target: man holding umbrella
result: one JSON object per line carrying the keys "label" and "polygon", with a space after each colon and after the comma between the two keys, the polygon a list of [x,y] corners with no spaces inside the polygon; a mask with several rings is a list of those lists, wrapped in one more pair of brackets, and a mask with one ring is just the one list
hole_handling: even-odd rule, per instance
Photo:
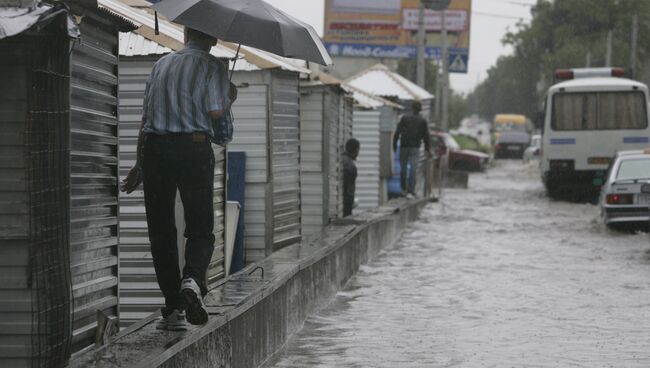
{"label": "man holding umbrella", "polygon": [[[209,318],[202,299],[207,294],[206,274],[214,249],[214,216],[213,199],[215,162],[211,142],[222,144],[228,142],[228,131],[223,129],[231,106],[237,97],[237,89],[229,81],[227,67],[208,52],[217,42],[217,38],[192,29],[186,28],[186,48],[162,58],[155,64],[146,85],[143,106],[143,119],[138,141],[136,164],[123,182],[121,190],[130,193],[144,182],[145,205],[151,250],[158,282],[165,299],[165,306],[162,310],[162,318],[156,328],[170,330],[187,330],[186,318],[191,324],[205,324]],[[175,198],[178,190],[184,209],[186,246],[184,269],[180,271],[175,218]]]}
{"label": "man holding umbrella", "polygon": [[[264,50],[282,56],[313,61],[323,65],[331,65],[331,59],[313,27],[303,23],[260,0],[201,0],[191,1],[165,0],[154,4],[153,9],[170,20],[186,27],[187,48],[162,58],[155,64],[146,87],[143,110],[143,124],[138,142],[137,163],[123,183],[122,190],[130,194],[143,181],[149,235],[157,278],[165,299],[165,306],[162,311],[163,317],[157,327],[162,329],[177,330],[187,329],[185,318],[192,324],[206,324],[208,317],[202,298],[207,293],[205,275],[214,250],[213,191],[214,157],[209,142],[227,143],[232,135],[230,108],[237,96],[237,91],[229,82],[226,67],[208,53],[219,39]],[[186,262],[182,275],[178,266],[174,213],[176,189],[180,192],[186,223]]]}

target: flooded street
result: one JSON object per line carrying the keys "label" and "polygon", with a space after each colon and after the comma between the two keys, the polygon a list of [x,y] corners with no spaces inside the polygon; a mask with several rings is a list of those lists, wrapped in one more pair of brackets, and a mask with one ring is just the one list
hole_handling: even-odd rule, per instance
{"label": "flooded street", "polygon": [[362,266],[359,272],[328,306],[307,320],[303,329],[289,340],[285,350],[267,367],[650,367],[650,260],[647,234],[630,235],[610,232],[600,223],[597,206],[550,201],[545,196],[536,169],[517,162],[499,162],[495,169],[470,177],[470,190],[447,190],[442,204],[431,205],[424,210],[419,221],[410,225],[395,246],[383,252],[369,264]]}

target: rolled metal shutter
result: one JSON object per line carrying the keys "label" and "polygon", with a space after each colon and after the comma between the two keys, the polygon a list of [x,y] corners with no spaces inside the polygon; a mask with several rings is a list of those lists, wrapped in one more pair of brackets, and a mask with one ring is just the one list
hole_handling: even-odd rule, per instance
{"label": "rolled metal shutter", "polygon": [[[165,303],[159,288],[153,266],[148,234],[143,192],[142,187],[130,194],[120,193],[120,325],[124,327],[146,317]],[[120,93],[119,97],[120,109],[120,177],[125,177],[135,163],[138,134],[141,123],[143,98],[146,81],[154,64],[158,57],[120,57]]]}
{"label": "rolled metal shutter", "polygon": [[266,257],[266,250],[267,238],[270,244],[271,231],[267,213],[271,211],[269,188],[270,188],[269,141],[269,85],[251,83],[246,77],[251,74],[247,72],[235,72],[233,79],[235,84],[248,83],[245,87],[240,85],[238,98],[233,107],[235,122],[235,129],[233,140],[227,147],[230,152],[242,151],[246,153],[245,194],[246,203],[244,216],[245,220],[245,240],[246,262],[252,262],[260,260]]}
{"label": "rolled metal shutter", "polygon": [[215,214],[214,221],[215,247],[207,273],[208,283],[208,287],[213,286],[225,277],[225,223],[226,201],[226,196],[227,160],[226,162],[227,151],[225,147],[216,145],[212,145],[215,158],[214,183],[214,210]]}
{"label": "rolled metal shutter", "polygon": [[273,249],[276,250],[288,245],[298,242],[301,238],[300,191],[300,135],[299,126],[300,116],[298,75],[294,73],[275,71],[272,75],[271,91],[272,161],[273,195]]}
{"label": "rolled metal shutter", "polygon": [[379,167],[380,151],[380,125],[381,111],[377,110],[355,110],[353,121],[353,136],[360,141],[360,152],[356,161],[357,165],[357,176],[355,197],[358,201],[358,206],[355,212],[363,212],[376,207],[380,205],[380,192],[381,188]]}
{"label": "rolled metal shutter", "polygon": [[111,20],[94,12],[88,12],[80,26],[83,37],[73,48],[71,59],[72,68],[71,85],[71,140],[70,144],[71,168],[71,215],[70,234],[71,268],[73,300],[73,326],[72,351],[78,351],[94,343],[97,311],[101,311],[112,317],[118,317],[118,133],[117,125],[118,105],[118,56],[118,35]]}

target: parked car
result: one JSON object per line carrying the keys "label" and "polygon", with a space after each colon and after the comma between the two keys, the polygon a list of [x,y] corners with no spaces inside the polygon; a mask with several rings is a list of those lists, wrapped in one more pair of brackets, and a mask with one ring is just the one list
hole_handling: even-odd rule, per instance
{"label": "parked car", "polygon": [[495,144],[495,159],[500,158],[515,158],[519,159],[523,158],[524,152],[530,144],[530,136],[527,132],[513,131],[506,131],[498,134]]}
{"label": "parked car", "polygon": [[541,147],[541,139],[542,139],[541,135],[533,135],[531,142],[528,148],[524,151],[523,160],[526,163],[539,158]]}
{"label": "parked car", "polygon": [[437,156],[442,156],[448,153],[448,166],[450,170],[473,171],[484,171],[489,161],[489,155],[478,151],[462,149],[456,141],[450,134],[441,132],[431,132],[432,146]]}
{"label": "parked car", "polygon": [[650,194],[640,192],[643,184],[650,184],[650,150],[642,151],[620,151],[612,161],[606,175],[606,180],[601,189],[599,202],[603,220],[608,227],[615,227],[619,225],[635,225],[639,227],[646,227],[649,220]]}

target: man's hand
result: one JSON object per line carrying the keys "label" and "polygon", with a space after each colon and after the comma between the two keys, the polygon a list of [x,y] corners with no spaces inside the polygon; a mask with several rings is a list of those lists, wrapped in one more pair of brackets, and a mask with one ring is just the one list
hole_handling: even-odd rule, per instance
{"label": "man's hand", "polygon": [[142,177],[142,169],[138,166],[134,166],[129,172],[126,178],[122,182],[122,184],[120,188],[122,192],[126,192],[128,195],[134,191],[139,187],[143,180]]}
{"label": "man's hand", "polygon": [[238,91],[236,86],[231,82],[230,83],[229,94],[228,96],[231,102],[231,104],[235,102],[238,96]]}

